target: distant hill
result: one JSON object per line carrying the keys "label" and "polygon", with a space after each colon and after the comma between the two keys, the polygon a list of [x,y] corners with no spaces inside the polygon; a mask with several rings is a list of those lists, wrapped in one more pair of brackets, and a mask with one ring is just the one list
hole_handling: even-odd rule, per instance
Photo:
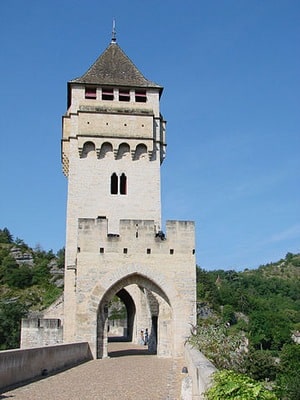
{"label": "distant hill", "polygon": [[[242,272],[217,270],[213,271],[206,271],[200,268],[197,269],[197,294],[199,307],[199,317],[205,308],[208,317],[207,306],[225,321],[230,323],[232,327],[240,325],[247,332],[251,345],[258,349],[272,350],[279,351],[285,343],[289,342],[293,332],[300,331],[300,254],[287,253],[286,257],[276,262],[261,266],[257,269],[250,270],[246,269]],[[245,318],[239,318],[242,314]]]}

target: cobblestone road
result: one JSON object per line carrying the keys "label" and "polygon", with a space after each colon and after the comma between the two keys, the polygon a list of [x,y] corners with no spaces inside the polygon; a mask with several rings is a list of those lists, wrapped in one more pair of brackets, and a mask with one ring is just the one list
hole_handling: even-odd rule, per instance
{"label": "cobblestone road", "polygon": [[0,399],[23,400],[96,400],[127,400],[131,399],[138,400],[180,400],[180,390],[182,377],[181,372],[183,365],[183,360],[162,359],[152,355],[147,355],[147,351],[143,347],[134,345],[130,343],[109,343],[110,358],[101,360],[94,360],[60,373],[1,394]]}

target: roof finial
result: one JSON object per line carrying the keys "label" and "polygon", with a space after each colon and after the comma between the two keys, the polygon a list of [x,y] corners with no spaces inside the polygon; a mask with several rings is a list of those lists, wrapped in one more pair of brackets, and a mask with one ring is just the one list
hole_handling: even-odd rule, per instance
{"label": "roof finial", "polygon": [[115,19],[113,19],[113,23],[112,34],[112,38],[111,43],[116,43],[116,28]]}

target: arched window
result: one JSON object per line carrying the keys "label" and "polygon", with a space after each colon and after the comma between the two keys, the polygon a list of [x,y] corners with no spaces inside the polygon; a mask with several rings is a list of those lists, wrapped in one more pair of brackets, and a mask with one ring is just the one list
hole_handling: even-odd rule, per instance
{"label": "arched window", "polygon": [[111,194],[118,194],[118,177],[116,173],[113,173],[111,176]]}
{"label": "arched window", "polygon": [[125,174],[123,172],[120,177],[120,194],[122,195],[126,195],[127,193],[127,178]]}
{"label": "arched window", "polygon": [[113,148],[111,143],[107,142],[104,142],[101,147],[100,154],[99,158],[102,159],[108,156],[112,156],[113,154]]}
{"label": "arched window", "polygon": [[118,194],[122,195],[126,195],[127,193],[127,178],[124,172],[120,176],[120,180],[116,173],[113,173],[111,176],[110,189],[111,194],[116,195]]}
{"label": "arched window", "polygon": [[121,143],[119,146],[117,155],[117,159],[121,159],[129,156],[130,154],[130,146],[126,143]]}
{"label": "arched window", "polygon": [[134,160],[145,159],[146,159],[147,153],[147,149],[146,145],[142,144],[138,144],[136,147],[134,155]]}
{"label": "arched window", "polygon": [[95,145],[94,143],[89,141],[90,142],[85,142],[83,147],[82,154],[82,158],[87,158],[89,156],[95,156],[96,154],[95,149]]}

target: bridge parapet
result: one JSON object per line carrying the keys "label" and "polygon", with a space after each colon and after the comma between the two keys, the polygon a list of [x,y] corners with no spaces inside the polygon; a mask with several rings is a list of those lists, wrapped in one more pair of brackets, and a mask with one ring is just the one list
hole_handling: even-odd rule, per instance
{"label": "bridge parapet", "polygon": [[199,351],[193,348],[187,343],[184,349],[184,354],[188,369],[188,375],[185,379],[186,382],[192,381],[190,386],[189,382],[186,386],[184,381],[183,384],[183,388],[185,385],[185,391],[189,391],[189,393],[186,397],[184,391],[182,393],[182,399],[188,398],[192,400],[205,400],[204,393],[212,386],[212,377],[213,373],[217,371],[216,367]]}
{"label": "bridge parapet", "polygon": [[51,372],[69,368],[92,359],[92,357],[88,343],[84,342],[82,343],[78,343],[62,344],[54,346],[37,347],[30,349],[20,349],[0,351],[0,390],[6,389],[12,386],[24,384],[29,380],[41,377]]}

